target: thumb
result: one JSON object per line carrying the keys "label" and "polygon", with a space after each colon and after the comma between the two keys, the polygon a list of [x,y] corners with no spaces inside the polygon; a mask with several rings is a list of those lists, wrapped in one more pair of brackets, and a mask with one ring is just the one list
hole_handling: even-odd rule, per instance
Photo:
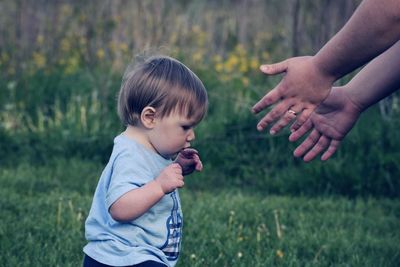
{"label": "thumb", "polygon": [[279,63],[261,65],[260,68],[261,71],[266,74],[272,75],[279,74],[286,71],[287,69],[287,61],[285,60],[286,61],[278,62]]}
{"label": "thumb", "polygon": [[175,162],[170,165],[172,168],[179,170],[177,169],[182,170],[182,166],[178,163]]}

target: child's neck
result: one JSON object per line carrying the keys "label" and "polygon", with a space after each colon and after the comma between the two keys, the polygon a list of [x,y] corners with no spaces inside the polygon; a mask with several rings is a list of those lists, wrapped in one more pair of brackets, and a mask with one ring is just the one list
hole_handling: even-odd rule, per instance
{"label": "child's neck", "polygon": [[140,127],[134,126],[129,125],[123,133],[127,138],[135,140],[137,142],[147,148],[153,151],[154,151],[154,148],[149,141],[148,137],[146,133],[146,130]]}

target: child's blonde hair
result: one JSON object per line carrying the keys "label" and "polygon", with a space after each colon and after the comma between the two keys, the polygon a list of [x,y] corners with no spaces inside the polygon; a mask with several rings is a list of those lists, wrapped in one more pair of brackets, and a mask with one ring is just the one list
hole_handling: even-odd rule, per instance
{"label": "child's blonde hair", "polygon": [[207,93],[203,84],[199,78],[187,67],[177,60],[166,56],[155,56],[148,59],[143,63],[138,65],[131,71],[127,71],[124,76],[118,99],[118,113],[125,126],[130,125],[135,126],[140,120],[140,115],[142,111],[146,106],[150,106],[156,109],[156,115],[162,118],[171,114],[171,112],[177,111],[189,118],[194,118],[198,122],[203,118],[206,112],[208,103]]}

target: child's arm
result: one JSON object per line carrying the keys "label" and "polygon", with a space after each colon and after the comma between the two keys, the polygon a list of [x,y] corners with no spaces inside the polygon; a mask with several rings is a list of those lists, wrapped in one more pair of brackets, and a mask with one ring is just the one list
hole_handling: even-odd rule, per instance
{"label": "child's arm", "polygon": [[130,221],[135,219],[142,215],[161,199],[164,195],[184,185],[182,170],[179,164],[173,163],[164,169],[156,179],[139,188],[129,191],[114,202],[109,209],[110,214],[115,221]]}

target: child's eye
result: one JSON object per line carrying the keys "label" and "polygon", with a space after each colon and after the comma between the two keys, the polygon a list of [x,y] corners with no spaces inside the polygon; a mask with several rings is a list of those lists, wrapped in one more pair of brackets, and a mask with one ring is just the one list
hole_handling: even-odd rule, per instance
{"label": "child's eye", "polygon": [[192,127],[190,126],[184,125],[183,124],[182,129],[186,131],[190,129]]}

